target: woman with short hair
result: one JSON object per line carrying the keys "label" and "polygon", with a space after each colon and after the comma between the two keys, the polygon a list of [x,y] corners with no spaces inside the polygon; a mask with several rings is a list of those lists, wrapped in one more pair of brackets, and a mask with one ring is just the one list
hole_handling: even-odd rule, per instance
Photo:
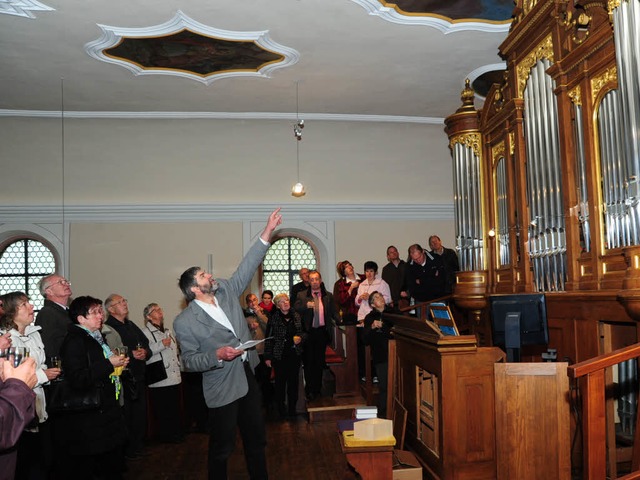
{"label": "woman with short hair", "polygon": [[[274,368],[275,376],[275,397],[278,410],[281,417],[295,417],[299,383],[300,357],[305,336],[302,330],[301,316],[291,307],[288,295],[280,294],[275,297],[275,308],[267,327],[267,337],[264,354],[266,366]],[[285,396],[287,401],[285,406]]]}
{"label": "woman with short hair", "polygon": [[101,390],[101,405],[97,408],[84,411],[60,412],[60,422],[64,426],[61,440],[66,446],[69,457],[64,478],[75,479],[121,479],[124,468],[124,446],[127,436],[124,419],[118,399],[122,394],[120,380],[115,371],[116,367],[126,367],[129,361],[126,356],[117,354],[110,349],[101,333],[101,328],[104,321],[104,311],[101,300],[88,296],[81,296],[71,302],[69,311],[72,322],[61,347],[61,358],[65,379],[71,388],[79,394],[96,389]]}
{"label": "woman with short hair", "polygon": [[147,366],[161,361],[166,374],[166,378],[148,385],[151,399],[152,412],[158,428],[160,441],[166,443],[181,443],[184,438],[180,420],[179,406],[181,377],[177,343],[169,329],[165,328],[163,309],[156,303],[150,303],[144,308],[143,312],[145,327],[142,331],[149,340],[149,347],[153,355],[146,362]]}

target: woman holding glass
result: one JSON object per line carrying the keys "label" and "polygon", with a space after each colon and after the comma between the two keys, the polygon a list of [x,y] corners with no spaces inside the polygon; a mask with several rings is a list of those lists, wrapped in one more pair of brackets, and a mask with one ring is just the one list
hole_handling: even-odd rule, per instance
{"label": "woman holding glass", "polygon": [[355,303],[358,288],[365,276],[355,273],[353,265],[349,261],[345,260],[338,263],[336,268],[339,278],[334,285],[333,296],[341,315],[343,323],[352,325],[357,323],[357,316],[358,308]]}
{"label": "woman holding glass", "polygon": [[37,417],[25,430],[18,443],[18,453],[16,473],[16,479],[29,478],[44,478],[51,464],[52,441],[49,426],[46,422],[48,417],[46,410],[46,400],[43,386],[60,375],[60,368],[48,368],[46,363],[44,346],[39,331],[41,327],[33,325],[34,308],[24,292],[10,292],[1,297],[4,313],[0,327],[9,333],[11,337],[11,346],[9,350],[9,361],[14,361],[14,367],[18,366],[24,358],[31,357],[35,360],[37,382],[33,389],[36,396],[36,413]]}
{"label": "woman holding glass", "polygon": [[167,443],[179,443],[183,441],[184,437],[181,425],[181,418],[179,409],[180,401],[180,387],[181,381],[180,366],[178,358],[178,347],[175,339],[168,328],[164,327],[164,311],[157,303],[150,303],[143,310],[145,325],[143,332],[148,339],[152,355],[147,361],[147,365],[161,361],[167,375],[165,379],[149,384],[149,390],[153,415],[157,422],[160,441]]}
{"label": "woman holding glass", "polygon": [[61,348],[61,357],[65,378],[71,388],[80,392],[95,389],[101,390],[101,405],[99,409],[62,414],[63,438],[59,439],[67,448],[70,461],[66,462],[68,470],[63,478],[76,479],[121,479],[124,466],[124,444],[126,440],[126,428],[118,398],[121,394],[120,380],[115,371],[127,366],[129,359],[125,356],[111,351],[100,331],[104,320],[104,312],[101,300],[86,295],[75,299],[71,302],[69,311],[72,322]]}
{"label": "woman holding glass", "polygon": [[[275,308],[267,326],[267,330],[264,355],[265,363],[269,368],[273,367],[275,374],[275,395],[277,407],[281,417],[295,417],[298,394],[300,359],[302,348],[303,335],[300,315],[291,307],[288,295],[279,293],[275,298]],[[287,406],[285,406],[285,396],[287,401]]]}

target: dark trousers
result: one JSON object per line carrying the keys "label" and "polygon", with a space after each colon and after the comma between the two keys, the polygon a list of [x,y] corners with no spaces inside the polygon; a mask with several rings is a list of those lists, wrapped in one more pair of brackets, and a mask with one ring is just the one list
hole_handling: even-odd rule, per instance
{"label": "dark trousers", "polygon": [[387,401],[388,379],[388,363],[386,362],[384,363],[379,363],[375,364],[376,371],[379,381],[378,387],[379,391],[378,398],[378,418],[386,418]]}
{"label": "dark trousers", "polygon": [[318,396],[321,392],[323,371],[325,364],[325,355],[328,337],[325,326],[319,328],[311,328],[308,334],[304,347],[304,365],[305,391],[307,395]]}
{"label": "dark trousers", "polygon": [[126,455],[133,455],[143,449],[147,425],[147,410],[146,387],[143,380],[138,380],[135,384],[135,393],[129,396],[125,393],[123,411],[124,416],[129,435],[126,450]]}
{"label": "dark trousers", "polygon": [[17,464],[15,474],[15,480],[44,480],[48,478],[48,472],[50,468],[45,457],[45,452],[51,449],[50,440],[50,433],[47,422],[41,424],[41,431],[35,432],[24,431],[19,440],[17,446]]}
{"label": "dark trousers", "polygon": [[180,384],[162,387],[149,388],[153,415],[158,432],[159,439],[164,442],[179,440],[183,435],[180,414]]}
{"label": "dark trousers", "polygon": [[198,372],[181,372],[185,406],[186,425],[188,430],[195,429],[195,431],[205,433],[207,429],[209,410],[204,399],[202,383],[202,373]]}
{"label": "dark trousers", "polygon": [[259,354],[260,362],[255,368],[254,372],[256,380],[260,388],[262,394],[263,404],[265,407],[269,407],[273,400],[273,388],[270,377],[271,375],[271,371],[264,362],[263,354]]}
{"label": "dark trousers", "polygon": [[[273,360],[272,364],[275,371],[275,391],[276,401],[279,413],[283,416],[287,413],[290,415],[296,415],[296,406],[298,398],[299,378],[300,361],[298,356],[293,350],[285,355],[281,360]],[[285,409],[285,397],[289,408]]]}
{"label": "dark trousers", "polygon": [[236,439],[236,430],[239,429],[243,443],[246,463],[249,474],[251,480],[268,480],[265,451],[266,443],[266,430],[261,405],[261,395],[259,387],[249,365],[245,362],[244,366],[248,384],[248,391],[245,396],[223,406],[209,409],[209,441],[208,464],[210,480],[227,480],[227,462],[235,447]]}
{"label": "dark trousers", "polygon": [[122,450],[121,446],[106,452],[90,455],[70,455],[65,480],[119,480],[123,479],[124,461]]}

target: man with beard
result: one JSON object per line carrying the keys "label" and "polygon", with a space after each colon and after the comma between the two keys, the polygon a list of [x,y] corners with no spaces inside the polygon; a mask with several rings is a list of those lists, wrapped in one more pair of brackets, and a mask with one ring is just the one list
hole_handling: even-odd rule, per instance
{"label": "man with beard", "polygon": [[253,371],[259,361],[255,348],[244,350],[237,347],[252,338],[238,298],[247,287],[269,248],[269,241],[274,230],[281,222],[280,209],[276,209],[270,216],[259,240],[251,247],[230,279],[216,279],[199,267],[191,267],[182,274],[179,280],[179,286],[188,304],[175,320],[174,327],[180,346],[184,370],[203,372],[203,393],[210,412],[208,466],[209,478],[219,480],[227,479],[227,460],[235,448],[236,430],[240,429],[249,476],[253,480],[268,478],[265,453],[266,441],[266,431],[261,406],[261,395]]}

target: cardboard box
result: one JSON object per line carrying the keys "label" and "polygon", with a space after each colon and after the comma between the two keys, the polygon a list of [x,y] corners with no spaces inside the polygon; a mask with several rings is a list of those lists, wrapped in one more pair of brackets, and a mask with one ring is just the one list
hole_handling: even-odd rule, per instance
{"label": "cardboard box", "polygon": [[414,454],[408,451],[400,450],[395,449],[393,455],[393,480],[422,480],[422,468],[420,463],[417,459]]}

